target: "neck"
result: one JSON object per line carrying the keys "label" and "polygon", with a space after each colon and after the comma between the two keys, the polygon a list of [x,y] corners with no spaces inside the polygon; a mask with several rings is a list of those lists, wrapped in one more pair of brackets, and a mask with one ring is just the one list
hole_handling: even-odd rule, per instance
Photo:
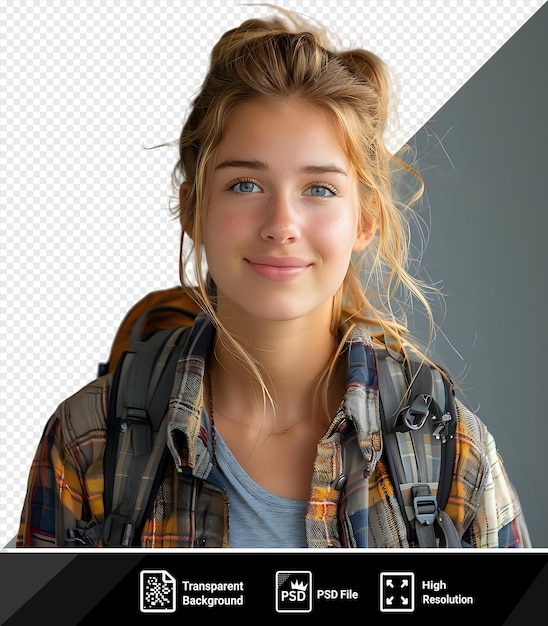
{"label": "neck", "polygon": [[[317,410],[317,384],[331,362],[337,343],[330,331],[327,321],[320,325],[307,320],[295,320],[280,322],[246,320],[237,324],[227,324],[229,331],[245,348],[258,367],[266,388],[266,401],[263,389],[247,365],[218,337],[210,367],[210,374],[214,389],[215,411],[230,419],[245,421],[247,426],[257,429],[261,428],[276,432],[283,432],[304,421]],[[338,388],[333,394],[333,402],[329,409],[334,412],[342,394]],[[325,411],[319,418],[326,422],[333,415],[325,415]]]}

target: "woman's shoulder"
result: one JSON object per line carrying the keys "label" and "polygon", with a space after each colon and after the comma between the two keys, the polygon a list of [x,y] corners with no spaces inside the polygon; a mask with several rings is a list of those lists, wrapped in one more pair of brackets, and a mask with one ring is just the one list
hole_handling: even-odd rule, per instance
{"label": "woman's shoulder", "polygon": [[487,447],[493,439],[493,438],[487,426],[477,414],[467,407],[465,403],[457,397],[455,403],[457,415],[457,428],[461,435],[467,439],[470,443],[474,443],[479,447]]}
{"label": "woman's shoulder", "polygon": [[106,422],[108,402],[108,396],[112,375],[105,375],[88,383],[59,404],[55,412],[54,417],[58,422],[59,431],[65,441],[77,440],[92,432],[106,432]]}

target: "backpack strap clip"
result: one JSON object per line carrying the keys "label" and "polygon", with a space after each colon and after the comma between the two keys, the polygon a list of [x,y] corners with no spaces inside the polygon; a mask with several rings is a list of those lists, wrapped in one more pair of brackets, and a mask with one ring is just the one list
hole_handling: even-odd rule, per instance
{"label": "backpack strap clip", "polygon": [[430,491],[428,485],[418,485],[412,488],[413,496],[413,507],[416,521],[421,524],[432,525],[435,521],[438,509],[438,505],[436,497]]}
{"label": "backpack strap clip", "polygon": [[93,524],[82,527],[78,527],[66,529],[66,535],[65,539],[68,544],[77,544],[77,547],[81,548],[92,547],[97,547],[99,540],[100,540],[103,524]]}
{"label": "backpack strap clip", "polygon": [[119,514],[110,513],[102,524],[94,524],[88,527],[80,528],[67,528],[65,540],[71,544],[75,544],[79,547],[83,548],[88,547],[96,547],[101,543],[107,547],[128,547],[132,546],[135,532],[135,523],[129,518]]}
{"label": "backpack strap clip", "polygon": [[102,540],[107,547],[128,547],[132,546],[135,529],[135,524],[131,519],[122,515],[111,513],[105,520],[102,530]]}
{"label": "backpack strap clip", "polygon": [[420,430],[423,426],[430,413],[430,407],[433,401],[432,395],[426,394],[418,394],[411,405],[404,408],[398,415],[395,421],[394,430],[398,432],[404,432],[408,430]]}
{"label": "backpack strap clip", "polygon": [[453,417],[450,412],[448,412],[434,419],[434,426],[432,434],[435,439],[441,440],[443,444],[446,442],[449,429],[449,426],[454,423]]}
{"label": "backpack strap clip", "polygon": [[432,424],[432,436],[445,443],[447,436],[448,428],[453,419],[450,412],[443,413],[439,406],[431,395],[427,394],[418,394],[411,405],[403,408],[395,418],[393,430],[396,432],[406,432],[410,430],[420,430],[425,424],[429,417]]}
{"label": "backpack strap clip", "polygon": [[430,488],[427,484],[420,484],[412,487],[413,505],[415,516],[415,530],[420,547],[436,547],[437,541],[434,524],[438,516],[439,508],[436,497],[431,493]]}
{"label": "backpack strap clip", "polygon": [[148,412],[146,409],[141,408],[137,407],[127,406],[127,421],[145,422],[149,419]]}

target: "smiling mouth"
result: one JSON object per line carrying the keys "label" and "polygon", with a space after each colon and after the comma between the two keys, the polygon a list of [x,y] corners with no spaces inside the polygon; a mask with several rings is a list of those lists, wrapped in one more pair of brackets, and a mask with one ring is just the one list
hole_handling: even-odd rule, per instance
{"label": "smiling mouth", "polygon": [[300,259],[279,258],[281,259],[261,259],[255,260],[245,259],[250,268],[256,273],[262,277],[276,282],[289,281],[302,275],[312,265]]}

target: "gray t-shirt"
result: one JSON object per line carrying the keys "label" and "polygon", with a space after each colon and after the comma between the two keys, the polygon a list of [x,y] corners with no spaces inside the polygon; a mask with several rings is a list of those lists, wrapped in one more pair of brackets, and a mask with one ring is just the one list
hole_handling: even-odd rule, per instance
{"label": "gray t-shirt", "polygon": [[251,479],[245,472],[217,432],[216,437],[216,453],[219,471],[229,498],[229,548],[306,548],[305,526],[304,521],[307,505],[306,501],[288,499],[267,491]]}

